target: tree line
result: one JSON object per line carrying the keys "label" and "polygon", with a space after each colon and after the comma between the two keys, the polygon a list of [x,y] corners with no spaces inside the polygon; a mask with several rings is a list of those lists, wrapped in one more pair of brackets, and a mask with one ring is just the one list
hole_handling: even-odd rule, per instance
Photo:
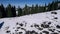
{"label": "tree line", "polygon": [[[60,1],[53,1],[53,2],[48,4],[47,6],[46,4],[43,6],[41,6],[37,4],[34,6],[32,3],[32,6],[27,6],[27,5],[26,3],[24,8],[21,8],[19,5],[17,9],[15,6],[11,6],[11,4],[7,4],[9,5],[7,7],[4,7],[2,3],[0,6],[0,18],[10,17],[14,17],[19,16],[31,14],[44,12],[55,10],[60,9],[60,7],[58,7],[58,3],[60,3]],[[16,13],[17,11],[17,15]]]}

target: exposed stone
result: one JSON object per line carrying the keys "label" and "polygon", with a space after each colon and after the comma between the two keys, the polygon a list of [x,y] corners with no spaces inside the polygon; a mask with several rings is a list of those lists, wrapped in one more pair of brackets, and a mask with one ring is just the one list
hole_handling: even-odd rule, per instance
{"label": "exposed stone", "polygon": [[34,23],[34,27],[39,27],[39,25],[35,24]]}
{"label": "exposed stone", "polygon": [[20,24],[18,23],[17,21],[16,25]]}
{"label": "exposed stone", "polygon": [[42,34],[42,32],[39,33]]}
{"label": "exposed stone", "polygon": [[45,24],[46,24],[46,20],[45,22],[42,23]]}
{"label": "exposed stone", "polygon": [[23,26],[22,22],[21,24],[18,25]]}
{"label": "exposed stone", "polygon": [[39,30],[43,30],[43,28],[36,28]]}
{"label": "exposed stone", "polygon": [[52,22],[48,22],[49,26],[51,23]]}
{"label": "exposed stone", "polygon": [[47,31],[42,31],[43,33],[48,34],[50,33]]}
{"label": "exposed stone", "polygon": [[19,34],[22,34],[24,32],[19,32]]}
{"label": "exposed stone", "polygon": [[49,31],[54,32],[56,30],[54,29],[48,29]]}
{"label": "exposed stone", "polygon": [[24,34],[31,34],[31,31],[26,31],[26,33]]}
{"label": "exposed stone", "polygon": [[41,27],[45,28],[49,28],[49,25],[45,24],[41,24]]}
{"label": "exposed stone", "polygon": [[59,29],[58,32],[60,33]]}
{"label": "exposed stone", "polygon": [[59,24],[58,26],[57,24],[56,28],[60,28]]}
{"label": "exposed stone", "polygon": [[32,32],[31,30],[31,34],[39,34],[33,30]]}
{"label": "exposed stone", "polygon": [[10,31],[6,31],[6,33],[10,33]]}
{"label": "exposed stone", "polygon": [[33,25],[30,26],[33,27]]}
{"label": "exposed stone", "polygon": [[23,28],[22,28],[21,29],[25,31],[27,30]]}
{"label": "exposed stone", "polygon": [[20,31],[18,29],[14,31]]}
{"label": "exposed stone", "polygon": [[51,12],[51,14],[57,14],[57,12]]}
{"label": "exposed stone", "polygon": [[53,34],[60,34],[56,32],[52,32],[54,33],[50,33]]}
{"label": "exposed stone", "polygon": [[20,29],[20,27],[17,27],[17,29]]}
{"label": "exposed stone", "polygon": [[54,17],[54,19],[59,19],[56,17]]}

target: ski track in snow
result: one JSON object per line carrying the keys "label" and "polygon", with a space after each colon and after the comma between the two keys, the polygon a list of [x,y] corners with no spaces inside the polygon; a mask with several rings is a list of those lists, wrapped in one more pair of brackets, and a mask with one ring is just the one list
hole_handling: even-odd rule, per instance
{"label": "ski track in snow", "polygon": [[0,34],[60,34],[60,10],[55,10],[57,11],[53,11],[42,13],[32,14],[24,16],[11,18],[6,18],[0,19],[0,23],[4,22],[4,23],[1,29],[0,30]]}

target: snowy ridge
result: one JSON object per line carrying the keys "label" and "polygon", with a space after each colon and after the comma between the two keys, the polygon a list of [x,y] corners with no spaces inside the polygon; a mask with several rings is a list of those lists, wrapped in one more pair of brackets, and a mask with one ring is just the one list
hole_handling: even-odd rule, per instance
{"label": "snowy ridge", "polygon": [[[52,11],[43,13],[32,14],[24,16],[11,18],[6,18],[0,19],[0,23],[4,22],[4,24],[0,30],[0,34],[29,34],[30,33],[31,34],[33,33],[38,34],[42,34],[40,33],[45,34],[43,33],[50,34],[56,34],[54,33],[59,34],[60,32],[60,10],[54,10],[56,11]],[[28,33],[26,32],[30,32]]]}

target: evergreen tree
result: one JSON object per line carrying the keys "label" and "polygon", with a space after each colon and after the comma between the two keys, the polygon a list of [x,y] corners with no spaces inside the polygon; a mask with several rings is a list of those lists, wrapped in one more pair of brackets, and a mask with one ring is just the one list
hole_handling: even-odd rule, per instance
{"label": "evergreen tree", "polygon": [[12,16],[15,17],[16,17],[16,9],[14,5],[11,9],[12,13]]}
{"label": "evergreen tree", "polygon": [[48,7],[48,11],[51,11],[51,7],[49,2]]}
{"label": "evergreen tree", "polygon": [[2,18],[6,17],[6,12],[4,7],[2,3],[0,7],[0,12],[2,15],[1,14]]}
{"label": "evergreen tree", "polygon": [[54,0],[53,2],[48,4],[48,11],[54,10]]}
{"label": "evergreen tree", "polygon": [[22,10],[18,5],[18,16],[22,16],[23,14],[22,15]]}
{"label": "evergreen tree", "polygon": [[44,11],[45,13],[46,11],[46,4],[45,2]]}
{"label": "evergreen tree", "polygon": [[53,10],[57,10],[58,8],[58,0],[56,0],[54,4],[54,8],[56,9]]}
{"label": "evergreen tree", "polygon": [[1,7],[0,5],[0,18],[2,18],[2,14]]}
{"label": "evergreen tree", "polygon": [[33,14],[34,12],[34,5],[32,5],[30,13]]}
{"label": "evergreen tree", "polygon": [[37,11],[42,12],[42,9],[41,8],[43,7],[39,6],[39,10]]}
{"label": "evergreen tree", "polygon": [[60,3],[59,5],[60,1],[58,1],[58,9],[60,9]]}
{"label": "evergreen tree", "polygon": [[28,14],[28,8],[27,4],[25,4],[24,11],[24,15]]}
{"label": "evergreen tree", "polygon": [[51,4],[51,10],[54,10],[55,8],[55,4],[54,0]]}
{"label": "evergreen tree", "polygon": [[57,10],[58,8],[58,0],[55,1],[51,2],[53,3],[49,3],[48,8],[49,11],[53,10]]}
{"label": "evergreen tree", "polygon": [[12,6],[9,4],[6,9],[7,13],[7,17],[12,17],[13,16],[12,13],[12,8],[11,10]]}
{"label": "evergreen tree", "polygon": [[35,13],[39,12],[38,11],[38,4],[36,4],[35,9]]}

